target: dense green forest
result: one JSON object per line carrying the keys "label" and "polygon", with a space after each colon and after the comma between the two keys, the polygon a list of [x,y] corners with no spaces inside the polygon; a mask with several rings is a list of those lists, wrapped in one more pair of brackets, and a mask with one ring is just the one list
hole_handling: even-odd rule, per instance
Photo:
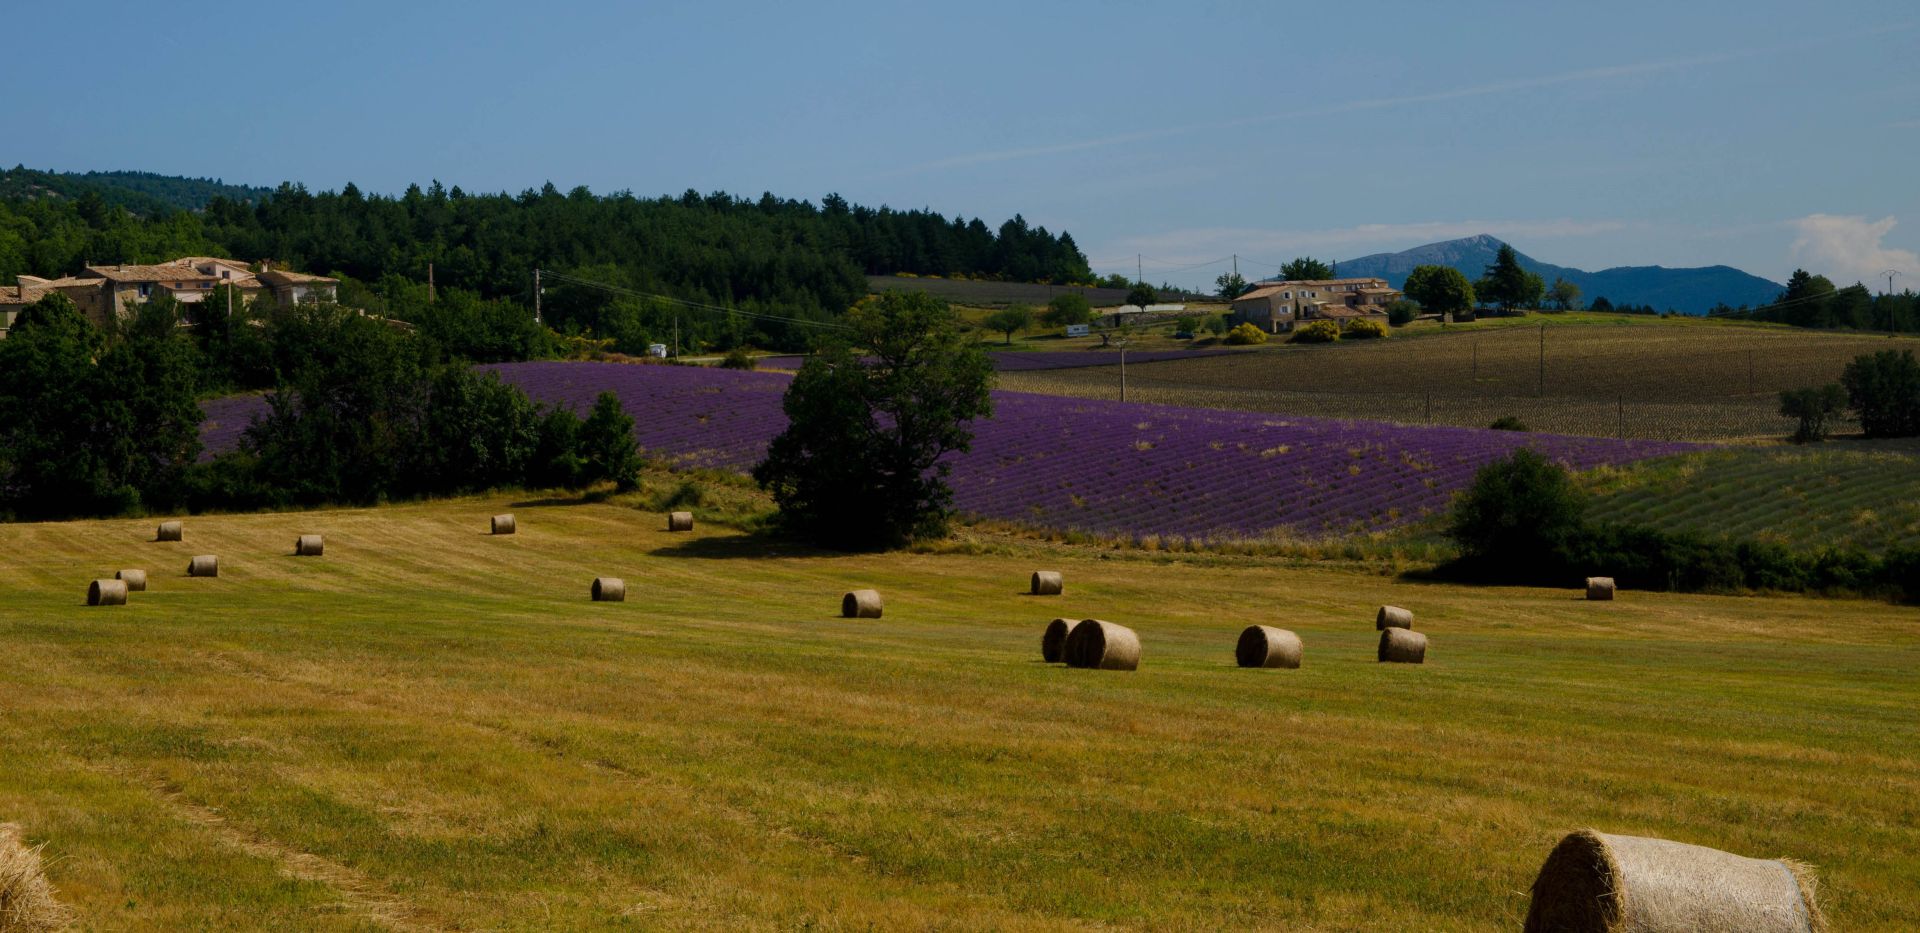
{"label": "dense green forest", "polygon": [[626,192],[600,196],[580,187],[563,194],[551,185],[517,194],[474,195],[436,183],[393,197],[364,195],[355,185],[317,194],[289,183],[254,204],[216,197],[201,212],[123,210],[94,190],[75,198],[0,199],[0,282],[20,273],[50,276],[73,273],[85,262],[154,261],[194,253],[271,259],[296,269],[348,278],[390,293],[404,281],[464,290],[482,299],[532,304],[532,271],[538,267],[618,287],[619,291],[556,283],[544,292],[543,319],[557,330],[614,339],[616,349],[635,353],[678,332],[683,346],[803,346],[812,324],[837,318],[866,292],[865,274],[899,273],[1072,283],[1092,281],[1086,259],[1066,232],[1056,235],[1017,216],[994,229],[977,219],[947,218],[933,211],[861,207],[831,194],[819,204],[764,195],[753,201],[722,193],[640,198]]}
{"label": "dense green forest", "polygon": [[228,184],[218,179],[181,177],[134,171],[53,172],[33,170],[17,165],[14,169],[0,171],[0,198],[23,198],[46,197],[77,200],[91,193],[107,204],[145,215],[154,215],[173,210],[200,210],[216,197],[242,202],[257,202],[272,194],[272,188]]}

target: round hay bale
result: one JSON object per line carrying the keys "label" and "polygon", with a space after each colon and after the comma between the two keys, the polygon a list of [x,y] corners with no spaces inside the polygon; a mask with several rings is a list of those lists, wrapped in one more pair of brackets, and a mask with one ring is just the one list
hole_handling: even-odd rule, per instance
{"label": "round hay bale", "polygon": [[621,578],[598,577],[593,580],[591,591],[593,601],[600,602],[624,602],[626,593],[624,582]]}
{"label": "round hay bale", "polygon": [[1078,620],[1056,618],[1049,623],[1044,630],[1041,644],[1043,660],[1048,663],[1059,663],[1065,661],[1065,645],[1073,628],[1078,624]]}
{"label": "round hay bale", "polygon": [[214,555],[200,555],[192,558],[188,568],[188,576],[193,577],[218,577],[218,558]]}
{"label": "round hay bale", "polygon": [[1824,933],[1828,925],[1817,903],[1814,875],[1810,869],[1793,861],[1752,859],[1709,848],[1653,838],[1605,834],[1583,829],[1566,836],[1548,856],[1533,885],[1531,903],[1523,930],[1527,933],[1628,933],[1699,931],[1713,933]]}
{"label": "round hay bale", "polygon": [[493,515],[491,522],[491,533],[495,535],[511,535],[516,533],[516,523],[515,516],[511,514]]}
{"label": "round hay bale", "polygon": [[882,617],[883,606],[881,596],[877,590],[869,589],[850,591],[843,596],[841,613],[843,618],[868,618],[877,619]]}
{"label": "round hay bale", "polygon": [[1586,598],[1591,601],[1612,601],[1615,596],[1615,584],[1612,577],[1588,577],[1586,581]]}
{"label": "round hay bale", "polygon": [[89,606],[112,606],[125,605],[128,598],[129,586],[125,581],[116,579],[101,579],[90,582],[86,601]]}
{"label": "round hay bale", "polygon": [[1031,578],[1031,595],[1061,595],[1063,591],[1063,578],[1061,573],[1057,571],[1035,571]]}
{"label": "round hay bale", "polygon": [[1411,629],[1413,625],[1413,613],[1409,610],[1400,607],[1383,605],[1379,608],[1376,618],[1376,630],[1383,630],[1391,628]]}
{"label": "round hay bale", "polygon": [[1261,625],[1250,625],[1239,636],[1235,654],[1239,666],[1253,668],[1275,668],[1296,669],[1300,667],[1303,653],[1302,640],[1292,631]]}
{"label": "round hay bale", "polygon": [[694,517],[692,512],[688,511],[669,512],[668,531],[673,532],[685,532],[692,531],[694,527]]}
{"label": "round hay bale", "polygon": [[319,535],[301,535],[297,537],[295,553],[298,556],[322,556],[324,549],[323,537]]}
{"label": "round hay bale", "polygon": [[1137,633],[1126,627],[1096,619],[1086,619],[1073,627],[1066,641],[1065,660],[1070,667],[1090,669],[1131,671],[1137,669],[1142,648]]}
{"label": "round hay bale", "polygon": [[1427,645],[1426,635],[1401,628],[1389,628],[1382,630],[1376,659],[1380,662],[1412,663],[1417,664],[1423,663]]}
{"label": "round hay bale", "polygon": [[175,520],[159,523],[155,540],[163,542],[178,542],[183,540],[183,525],[181,521]]}
{"label": "round hay bale", "polygon": [[147,590],[147,573],[141,569],[127,569],[116,572],[115,579],[123,581],[130,592],[138,592]]}
{"label": "round hay bale", "polygon": [[69,909],[58,901],[51,885],[45,876],[38,849],[26,846],[17,825],[0,823],[0,930],[9,933],[50,933],[67,928],[71,918]]}

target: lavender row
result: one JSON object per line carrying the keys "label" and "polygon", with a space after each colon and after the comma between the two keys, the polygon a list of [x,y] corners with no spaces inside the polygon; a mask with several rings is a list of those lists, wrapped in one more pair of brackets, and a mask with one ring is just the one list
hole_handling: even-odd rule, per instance
{"label": "lavender row", "polygon": [[[1008,352],[989,353],[989,357],[995,370],[1005,372],[1022,372],[1118,365],[1122,357],[1117,349],[1101,350]],[[1142,363],[1225,355],[1243,351],[1220,350],[1172,350],[1128,351],[1126,362]],[[807,358],[797,355],[763,356],[757,363],[762,368],[776,370],[797,370]]]}
{"label": "lavender row", "polygon": [[[1695,449],[1690,445],[1308,418],[995,392],[996,415],[979,425],[973,450],[952,459],[956,505],[970,514],[1044,527],[1122,536],[1257,537],[1275,534],[1324,537],[1387,529],[1442,511],[1480,466],[1525,445],[1578,470]],[[651,456],[685,466],[744,470],[758,460],[785,422],[779,401],[790,380],[784,375],[705,368],[545,362],[491,366],[539,402],[585,411],[601,390],[614,390],[635,419],[637,444]],[[212,424],[203,434],[210,448],[229,448],[238,440],[235,419],[265,406],[259,398],[209,402]]]}

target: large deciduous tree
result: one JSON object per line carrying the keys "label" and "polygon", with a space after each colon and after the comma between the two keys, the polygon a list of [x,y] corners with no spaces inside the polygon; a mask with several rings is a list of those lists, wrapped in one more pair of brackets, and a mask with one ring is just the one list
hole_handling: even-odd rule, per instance
{"label": "large deciduous tree", "polygon": [[970,449],[973,420],[991,413],[991,368],[983,352],[962,334],[958,320],[945,304],[922,293],[890,293],[863,301],[846,318],[847,330],[829,336],[795,377],[782,404],[790,422],[752,474],[772,494],[779,509],[777,524],[788,533],[828,546],[850,549],[886,548],[945,533],[952,508],[946,454]]}
{"label": "large deciduous tree", "polygon": [[996,332],[1002,332],[1005,336],[1005,342],[1010,345],[1012,336],[1015,332],[1028,329],[1034,324],[1035,314],[1030,306],[1016,304],[989,314],[983,321],[984,326]]}
{"label": "large deciduous tree", "polygon": [[1920,436],[1920,364],[1911,350],[1884,350],[1870,355],[1863,355],[1850,362],[1843,371],[1841,382],[1866,436],[1874,438]]}
{"label": "large deciduous tree", "polygon": [[1215,281],[1217,295],[1223,300],[1232,301],[1249,290],[1250,286],[1244,278],[1236,272],[1224,272]]}
{"label": "large deciduous tree", "polygon": [[1476,297],[1473,286],[1459,270],[1444,265],[1421,265],[1412,270],[1404,283],[1403,290],[1407,296],[1417,302],[1428,312],[1440,314],[1467,312],[1475,305]]}
{"label": "large deciduous tree", "polygon": [[1283,279],[1293,281],[1311,281],[1332,279],[1335,271],[1329,264],[1311,257],[1298,257],[1282,266],[1280,271]]}

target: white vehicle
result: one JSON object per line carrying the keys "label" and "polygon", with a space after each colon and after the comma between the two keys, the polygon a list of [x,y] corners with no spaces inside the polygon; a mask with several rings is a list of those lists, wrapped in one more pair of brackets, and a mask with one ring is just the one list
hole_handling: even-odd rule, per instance
{"label": "white vehicle", "polygon": [[1071,324],[1066,326],[1065,331],[1067,337],[1084,337],[1089,335],[1090,331],[1090,326],[1086,324]]}
{"label": "white vehicle", "polygon": [[648,349],[648,355],[655,358],[667,358],[667,345],[656,343],[650,345]]}

